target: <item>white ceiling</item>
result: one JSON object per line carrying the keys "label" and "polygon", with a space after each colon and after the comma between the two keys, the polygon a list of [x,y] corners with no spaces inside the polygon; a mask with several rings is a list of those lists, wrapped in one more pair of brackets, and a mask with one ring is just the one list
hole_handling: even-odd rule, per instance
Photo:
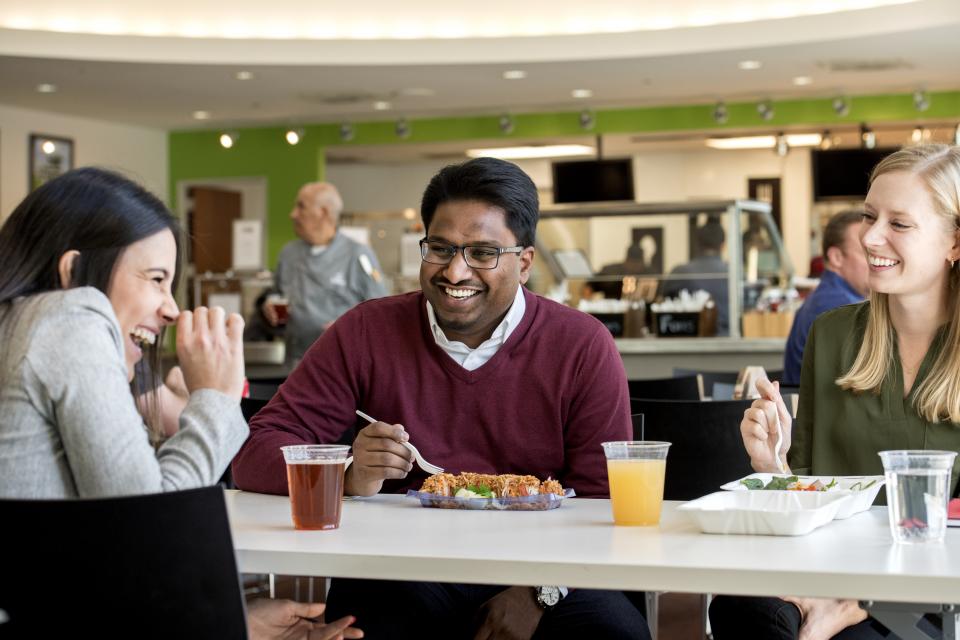
{"label": "white ceiling", "polygon": [[[216,16],[205,1],[169,0],[163,4],[129,1],[119,10],[107,1],[21,2],[7,0],[0,7],[0,104],[162,128],[215,127],[274,123],[329,122],[550,110],[810,97],[960,88],[960,1],[869,2],[864,0],[790,2],[674,0],[665,14],[666,3],[603,1],[592,3],[490,0],[483,3],[452,3],[436,0],[356,2],[333,15],[303,0],[273,6],[247,0],[231,3],[232,27],[213,28]],[[760,70],[742,72],[736,64],[745,58],[762,61]],[[504,69],[526,70],[526,80],[503,80]],[[571,98],[572,89],[591,89],[594,97],[584,100]],[[195,110],[209,111],[213,118],[202,123],[191,118]],[[57,84],[57,93],[37,93],[39,83]],[[390,111],[374,111],[376,100],[390,101]],[[794,86],[794,76],[810,76],[809,86]],[[253,80],[236,80],[238,70],[253,71]],[[194,37],[137,34],[192,33]],[[866,8],[826,13],[827,8]]]}

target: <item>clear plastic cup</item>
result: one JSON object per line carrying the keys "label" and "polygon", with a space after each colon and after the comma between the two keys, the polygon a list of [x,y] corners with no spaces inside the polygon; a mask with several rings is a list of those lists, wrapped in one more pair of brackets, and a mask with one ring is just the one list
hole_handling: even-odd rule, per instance
{"label": "clear plastic cup", "polygon": [[662,505],[667,452],[671,443],[658,441],[616,441],[602,443],[607,461],[608,477],[614,524],[630,526],[651,526],[659,524]]}
{"label": "clear plastic cup", "polygon": [[279,294],[271,294],[267,296],[266,303],[271,305],[274,309],[277,317],[277,322],[282,325],[287,323],[289,316],[289,302],[287,297]]}
{"label": "clear plastic cup", "polygon": [[891,533],[894,541],[902,543],[919,543],[942,542],[945,536],[951,473],[957,452],[928,450],[894,450],[879,452],[885,472],[888,510]]}
{"label": "clear plastic cup", "polygon": [[296,529],[309,530],[325,530],[339,528],[343,496],[343,481],[346,461],[350,447],[345,445],[296,445],[281,447],[287,467],[288,486],[293,520]]}

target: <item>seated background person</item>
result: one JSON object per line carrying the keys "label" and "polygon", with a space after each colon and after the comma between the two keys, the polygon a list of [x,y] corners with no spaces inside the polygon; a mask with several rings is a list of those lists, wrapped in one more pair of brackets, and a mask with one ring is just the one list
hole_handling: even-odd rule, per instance
{"label": "seated background person", "polygon": [[[728,264],[721,258],[725,242],[725,232],[719,221],[711,217],[705,224],[697,228],[695,232],[700,253],[690,261],[674,268],[670,273],[668,278],[662,281],[658,297],[677,297],[682,289],[686,289],[691,293],[701,289],[707,291],[713,299],[717,309],[717,336],[729,336],[728,287]],[[716,277],[697,277],[716,274]]]}
{"label": "seated background person", "polygon": [[824,258],[824,267],[819,284],[803,303],[794,319],[785,349],[783,385],[799,386],[802,359],[807,336],[815,318],[824,312],[839,306],[861,302],[868,291],[868,272],[869,268],[864,250],[860,245],[859,237],[860,225],[863,213],[859,211],[844,211],[833,216],[824,229],[822,243],[822,254]]}
{"label": "seated background person", "polygon": [[[346,313],[316,342],[268,405],[251,422],[251,437],[233,462],[234,479],[242,489],[279,494],[287,493],[285,466],[279,447],[290,444],[334,442],[357,424],[356,408],[382,420],[360,430],[353,443],[354,462],[346,472],[345,491],[350,494],[401,493],[420,486],[426,475],[411,465],[411,454],[398,443],[409,438],[425,458],[451,472],[516,473],[555,478],[582,497],[608,496],[606,467],[601,441],[631,439],[630,406],[623,364],[608,330],[594,318],[524,290],[534,257],[534,236],[539,213],[536,186],[516,165],[488,157],[444,168],[429,182],[420,208],[427,236],[421,243],[420,291],[366,302]],[[334,579],[328,602],[331,615],[354,611],[370,638],[550,637],[649,638],[643,618],[621,592],[575,590],[551,608],[537,599],[547,590],[518,587]]]}

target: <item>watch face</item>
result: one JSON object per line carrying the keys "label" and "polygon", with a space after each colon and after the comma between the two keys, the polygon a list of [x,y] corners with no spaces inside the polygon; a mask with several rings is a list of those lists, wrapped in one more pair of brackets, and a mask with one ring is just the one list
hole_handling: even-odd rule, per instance
{"label": "watch face", "polygon": [[538,602],[545,607],[554,607],[560,600],[560,592],[558,587],[554,586],[543,586],[538,588]]}

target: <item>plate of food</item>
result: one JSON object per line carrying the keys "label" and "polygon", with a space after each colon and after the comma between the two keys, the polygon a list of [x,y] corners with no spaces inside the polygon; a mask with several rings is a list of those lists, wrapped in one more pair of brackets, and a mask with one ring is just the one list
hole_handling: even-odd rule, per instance
{"label": "plate of food", "polygon": [[868,509],[873,503],[885,481],[884,476],[804,476],[782,474],[754,473],[744,478],[724,484],[719,488],[730,491],[799,492],[824,493],[850,495],[852,499],[844,504],[836,514],[835,519],[844,519]]}
{"label": "plate of food", "polygon": [[805,535],[833,520],[838,512],[852,501],[851,495],[825,492],[773,491],[720,491],[680,505],[678,510],[688,513],[705,533],[796,536]]}
{"label": "plate of food", "polygon": [[482,474],[465,472],[456,475],[449,473],[434,474],[426,479],[419,491],[408,490],[407,496],[418,498],[423,507],[455,509],[540,511],[558,508],[564,499],[576,495],[572,489],[564,489],[558,481],[549,478],[542,482],[534,476],[509,474]]}

